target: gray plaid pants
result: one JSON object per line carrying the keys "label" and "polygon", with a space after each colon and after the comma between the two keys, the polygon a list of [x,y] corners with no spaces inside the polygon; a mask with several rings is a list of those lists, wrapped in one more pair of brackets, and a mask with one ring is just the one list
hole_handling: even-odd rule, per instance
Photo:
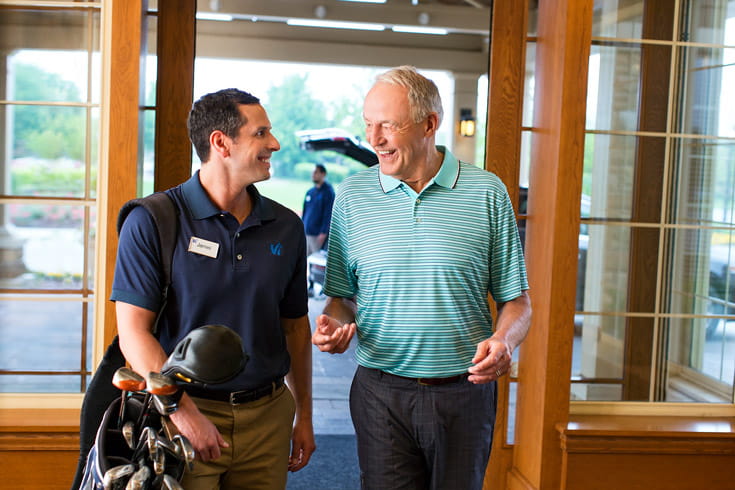
{"label": "gray plaid pants", "polygon": [[435,386],[423,385],[414,380],[394,376],[378,370],[358,366],[350,392],[351,415],[356,431],[362,490],[481,490],[492,443],[496,406],[496,382],[476,386],[465,379],[454,383]]}

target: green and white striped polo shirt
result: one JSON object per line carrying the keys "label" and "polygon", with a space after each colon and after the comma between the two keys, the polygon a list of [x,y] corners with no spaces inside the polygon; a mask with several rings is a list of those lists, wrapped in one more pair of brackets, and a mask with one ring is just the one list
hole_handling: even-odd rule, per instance
{"label": "green and white striped polo shirt", "polygon": [[439,172],[420,194],[398,180],[380,173],[377,165],[347,179],[339,186],[334,205],[329,238],[325,294],[336,297],[356,297],[358,334],[356,360],[361,365],[408,377],[443,377],[465,372],[470,365],[478,343],[491,335],[492,321],[487,300],[488,291],[498,303],[513,300],[529,287],[514,213],[504,184],[493,174],[459,161],[443,147],[437,147],[445,156]]}

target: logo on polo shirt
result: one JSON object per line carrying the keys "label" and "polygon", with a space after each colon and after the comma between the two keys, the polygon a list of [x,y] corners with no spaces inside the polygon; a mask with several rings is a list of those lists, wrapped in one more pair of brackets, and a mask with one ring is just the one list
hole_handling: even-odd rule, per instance
{"label": "logo on polo shirt", "polygon": [[272,254],[272,255],[281,256],[282,252],[282,246],[280,242],[276,242],[278,243],[271,243],[270,246],[270,250]]}

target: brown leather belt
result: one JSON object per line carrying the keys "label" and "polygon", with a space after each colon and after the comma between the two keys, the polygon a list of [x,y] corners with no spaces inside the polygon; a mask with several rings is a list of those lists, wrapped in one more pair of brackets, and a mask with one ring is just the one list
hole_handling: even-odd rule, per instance
{"label": "brown leather belt", "polygon": [[207,390],[192,386],[184,389],[190,396],[212,400],[229,402],[232,406],[255,401],[265,396],[272,394],[284,385],[284,380],[281,378],[266,385],[254,389],[232,392],[228,392],[211,390]]}
{"label": "brown leather belt", "polygon": [[447,377],[416,378],[406,377],[393,374],[382,371],[380,372],[385,375],[414,382],[420,385],[431,386],[436,386],[460,382],[468,377],[468,373],[463,373],[458,375]]}

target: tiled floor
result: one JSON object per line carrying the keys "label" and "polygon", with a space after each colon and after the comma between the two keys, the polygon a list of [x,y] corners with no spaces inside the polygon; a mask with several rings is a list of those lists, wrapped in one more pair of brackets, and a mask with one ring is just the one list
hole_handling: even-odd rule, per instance
{"label": "tiled floor", "polygon": [[[313,389],[314,429],[316,434],[355,434],[349,414],[349,389],[356,366],[353,354],[353,348],[342,354],[331,354],[320,352],[317,348],[312,346],[313,366]],[[309,299],[310,319],[313,330],[315,323],[315,319],[322,311],[325,300]]]}

